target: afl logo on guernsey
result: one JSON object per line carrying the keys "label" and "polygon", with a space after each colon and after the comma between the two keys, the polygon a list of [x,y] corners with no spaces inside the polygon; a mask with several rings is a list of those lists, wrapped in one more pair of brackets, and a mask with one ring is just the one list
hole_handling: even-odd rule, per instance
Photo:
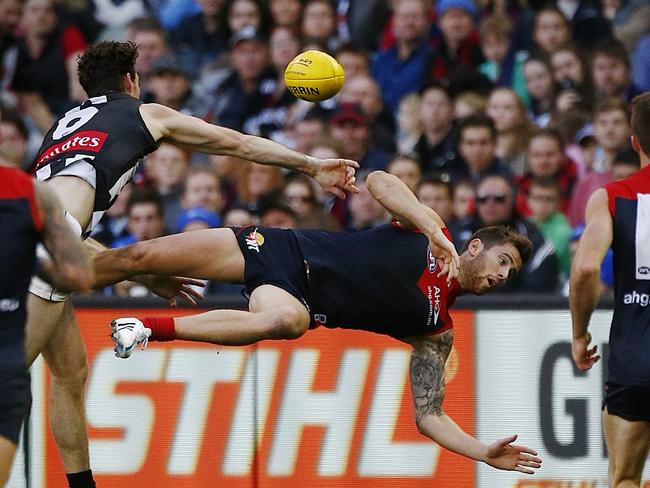
{"label": "afl logo on guernsey", "polygon": [[436,269],[437,268],[437,264],[436,259],[431,252],[429,247],[427,247],[427,264],[429,273],[433,273]]}
{"label": "afl logo on guernsey", "polygon": [[650,274],[650,267],[646,266],[640,266],[637,270],[638,273],[643,275],[647,275]]}

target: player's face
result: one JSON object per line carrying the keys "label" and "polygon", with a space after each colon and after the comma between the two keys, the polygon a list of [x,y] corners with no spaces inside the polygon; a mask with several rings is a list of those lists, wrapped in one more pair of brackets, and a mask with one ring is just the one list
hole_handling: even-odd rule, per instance
{"label": "player's face", "polygon": [[486,293],[504,284],[512,274],[517,273],[521,266],[521,259],[515,246],[509,243],[499,245],[495,245],[487,249],[479,239],[474,239],[469,246],[468,251],[470,258],[466,261],[463,273],[466,277],[466,288],[472,293],[479,295]]}

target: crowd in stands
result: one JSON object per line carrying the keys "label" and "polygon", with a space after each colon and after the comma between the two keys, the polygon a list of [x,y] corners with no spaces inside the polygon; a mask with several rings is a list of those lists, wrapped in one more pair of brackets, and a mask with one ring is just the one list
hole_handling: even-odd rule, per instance
{"label": "crowd in stands", "polygon": [[[0,0],[0,163],[29,169],[44,134],[55,120],[86,97],[76,78],[76,61],[87,45],[103,40],[130,40],[139,46],[138,70],[144,102],[156,102],[213,123],[272,139],[316,157],[346,157],[360,162],[357,181],[360,192],[342,201],[325,194],[306,177],[230,157],[201,155],[164,143],[141,164],[133,181],[110,209],[92,237],[111,247],[172,233],[224,226],[262,225],[289,228],[315,228],[356,232],[389,222],[389,216],[370,195],[364,181],[368,173],[379,168],[399,176],[418,197],[445,220],[458,247],[481,225],[507,224],[530,237],[535,255],[503,292],[566,293],[571,257],[582,229],[587,199],[597,188],[639,170],[639,158],[630,147],[629,103],[635,95],[650,89],[650,0],[557,1],[511,0]],[[305,49],[319,49],[335,55],[346,71],[346,82],[337,97],[317,104],[296,100],[283,85],[284,68],[294,56]],[[134,296],[144,291],[136,286],[124,284],[103,292]],[[603,290],[611,286],[611,259],[602,267]],[[209,292],[229,293],[237,287],[209,285]]]}

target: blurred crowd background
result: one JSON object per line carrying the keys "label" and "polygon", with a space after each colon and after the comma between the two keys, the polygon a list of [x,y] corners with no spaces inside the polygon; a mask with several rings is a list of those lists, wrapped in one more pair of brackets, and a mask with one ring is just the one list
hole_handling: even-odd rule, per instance
{"label": "blurred crowd background", "polygon": [[[535,256],[503,292],[567,293],[567,279],[572,255],[583,228],[584,210],[590,194],[605,184],[639,169],[639,159],[629,145],[629,100],[650,88],[650,0],[557,1],[527,0],[225,0],[0,0],[0,163],[29,169],[44,134],[56,119],[86,97],[76,78],[76,61],[87,45],[103,40],[130,40],[139,46],[138,70],[144,101],[160,103],[210,122],[268,138],[317,157],[343,157],[357,160],[361,166],[357,179],[360,193],[341,201],[324,194],[307,177],[229,157],[207,157],[164,143],[140,165],[136,177],[106,215],[93,237],[111,247],[173,233],[223,226],[256,224],[287,228],[317,228],[355,232],[385,223],[390,219],[364,186],[365,175],[378,168],[399,176],[423,203],[436,210],[448,225],[458,248],[477,227],[505,223],[528,235],[534,243]],[[346,82],[337,97],[317,104],[296,100],[283,84],[284,67],[296,54],[307,49],[319,49],[334,55],[345,68]],[[147,291],[134,284],[122,284],[99,293],[140,296]],[[601,268],[602,291],[612,288],[611,255]],[[208,293],[235,293],[239,287],[209,283]]]}

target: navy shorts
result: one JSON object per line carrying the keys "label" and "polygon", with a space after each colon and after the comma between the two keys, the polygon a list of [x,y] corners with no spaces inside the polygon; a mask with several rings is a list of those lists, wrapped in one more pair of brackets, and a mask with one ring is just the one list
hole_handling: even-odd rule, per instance
{"label": "navy shorts", "polygon": [[244,281],[246,294],[249,296],[255,288],[267,284],[281,288],[299,300],[310,311],[310,298],[307,271],[307,266],[295,235],[291,230],[253,226],[240,228],[232,227],[245,261]]}
{"label": "navy shorts", "polygon": [[623,385],[611,382],[607,382],[605,386],[605,395],[603,403],[603,408],[607,407],[608,413],[622,418],[629,421],[650,421],[650,385]]}
{"label": "navy shorts", "polygon": [[31,402],[31,394],[28,373],[23,374],[19,373],[15,374],[0,372],[0,435],[8,439],[17,444],[23,421],[30,408]]}

